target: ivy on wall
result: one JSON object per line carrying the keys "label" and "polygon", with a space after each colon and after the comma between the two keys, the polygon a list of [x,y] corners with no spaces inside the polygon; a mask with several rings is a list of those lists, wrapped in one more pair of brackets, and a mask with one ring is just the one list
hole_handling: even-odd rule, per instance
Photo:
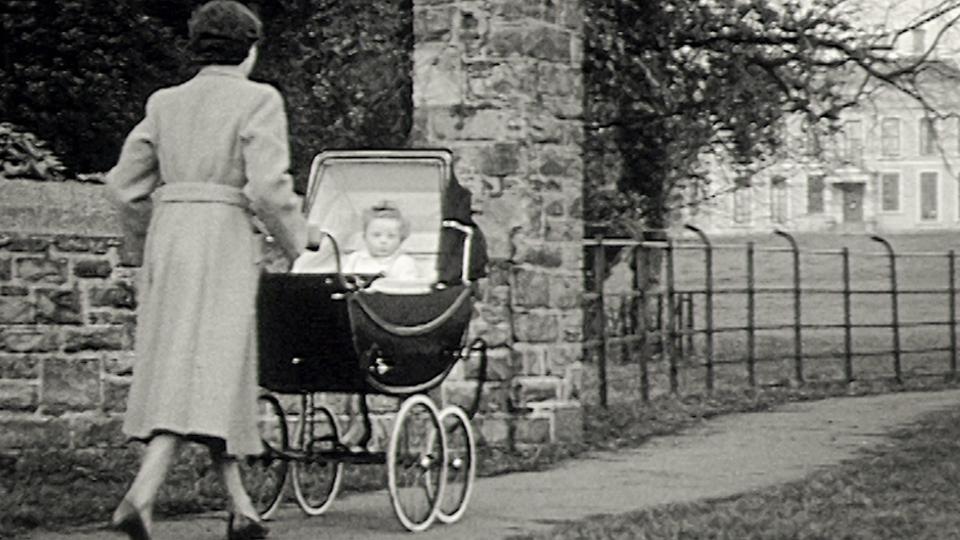
{"label": "ivy on wall", "polygon": [[[127,131],[141,118],[146,97],[157,89],[187,80],[195,71],[185,62],[186,22],[191,12],[202,0],[59,0],[6,0],[0,12],[0,121],[11,122],[49,142],[50,146],[72,173],[104,171],[114,164]],[[406,142],[412,119],[412,0],[378,0],[360,3],[331,0],[266,0],[246,2],[264,19],[265,33],[259,64],[251,78],[275,84],[285,96],[290,123],[293,166],[302,190],[311,157],[321,149],[351,147],[402,147]]]}

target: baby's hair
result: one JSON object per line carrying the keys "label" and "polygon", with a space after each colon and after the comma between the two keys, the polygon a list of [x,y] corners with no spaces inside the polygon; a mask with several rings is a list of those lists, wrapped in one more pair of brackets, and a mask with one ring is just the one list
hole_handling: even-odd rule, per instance
{"label": "baby's hair", "polygon": [[371,221],[375,219],[392,219],[400,222],[400,236],[403,241],[409,236],[410,228],[409,222],[403,215],[394,202],[389,200],[381,200],[369,208],[364,211],[363,216],[364,232],[367,229]]}

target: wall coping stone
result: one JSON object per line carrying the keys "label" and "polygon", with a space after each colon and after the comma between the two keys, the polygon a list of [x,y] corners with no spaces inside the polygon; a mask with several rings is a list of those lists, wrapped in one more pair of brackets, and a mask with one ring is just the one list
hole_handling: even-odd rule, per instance
{"label": "wall coping stone", "polygon": [[46,182],[30,180],[7,179],[0,181],[0,231],[27,233],[31,235],[56,234],[87,236],[121,236],[120,216],[107,196],[105,185],[99,184],[72,182]]}

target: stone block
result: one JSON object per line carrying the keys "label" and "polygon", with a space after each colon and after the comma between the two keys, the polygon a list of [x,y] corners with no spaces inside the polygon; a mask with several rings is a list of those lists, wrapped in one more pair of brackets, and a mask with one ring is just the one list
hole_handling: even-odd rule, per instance
{"label": "stone block", "polygon": [[529,308],[542,307],[548,307],[550,299],[550,290],[548,277],[545,273],[524,268],[515,268],[513,272],[513,278],[511,290],[513,294],[512,301],[514,306]]}
{"label": "stone block", "polygon": [[103,391],[103,410],[110,412],[116,412],[121,413],[126,411],[127,401],[131,382],[129,377],[105,376],[102,381]]}
{"label": "stone block", "polygon": [[514,314],[513,323],[514,335],[517,341],[538,343],[547,342],[554,342],[558,340],[559,336],[559,325],[557,315],[553,313],[532,312],[528,313],[518,313]]}
{"label": "stone block", "polygon": [[508,322],[493,324],[487,322],[482,319],[474,319],[471,323],[468,330],[468,342],[478,338],[483,338],[489,348],[504,346],[511,343],[513,336],[510,323]]}
{"label": "stone block", "polygon": [[[520,366],[520,360],[516,354],[506,348],[498,348],[487,351],[487,362],[485,380],[492,381],[510,381],[518,371]],[[473,354],[462,362],[465,379],[479,379],[481,375],[480,371],[481,365],[481,356],[478,354]]]}
{"label": "stone block", "polygon": [[550,242],[574,242],[579,241],[582,237],[582,223],[578,221],[566,219],[548,219],[545,220],[545,228],[544,239]]}
{"label": "stone block", "polygon": [[533,345],[522,343],[515,344],[516,353],[520,356],[520,373],[523,375],[542,376],[548,374],[546,359],[547,357],[547,352],[543,345]]}
{"label": "stone block", "polygon": [[33,411],[37,408],[38,400],[37,384],[33,381],[19,380],[0,380],[0,410],[11,411]]}
{"label": "stone block", "polygon": [[582,345],[578,343],[576,344],[550,347],[546,357],[547,374],[560,377],[565,377],[568,373],[568,367],[573,365],[582,360]]}
{"label": "stone block", "polygon": [[44,360],[41,382],[41,402],[45,412],[56,414],[68,410],[87,410],[99,407],[100,403],[100,360],[91,358],[81,359],[48,358]]}
{"label": "stone block", "polygon": [[105,374],[109,375],[124,376],[132,375],[136,357],[134,351],[126,351],[113,354],[105,358],[103,363]]}
{"label": "stone block", "polygon": [[477,316],[481,318],[490,325],[503,324],[509,324],[511,312],[510,311],[509,306],[504,305],[498,306],[494,306],[482,303],[479,303],[475,306],[477,311]]}
{"label": "stone block", "polygon": [[[488,306],[493,307],[509,307],[511,288],[508,284],[493,286],[491,283],[491,286],[487,287],[483,296],[483,303]],[[507,270],[509,273],[509,268]]]}
{"label": "stone block", "polygon": [[69,420],[69,427],[71,434],[72,447],[78,449],[120,447],[126,443],[126,437],[122,432],[123,417],[119,416],[107,416],[100,414],[94,413],[75,416]]}
{"label": "stone block", "polygon": [[566,311],[561,314],[560,319],[560,326],[561,340],[567,343],[580,343],[584,338],[583,311],[575,310],[577,311]]}
{"label": "stone block", "polygon": [[559,245],[547,245],[533,241],[517,241],[515,245],[516,251],[513,260],[519,264],[527,264],[538,267],[549,268],[560,268],[563,264],[563,247]]}
{"label": "stone block", "polygon": [[532,408],[531,418],[543,418],[549,421],[549,442],[571,443],[583,441],[584,423],[583,409],[580,403],[576,401],[553,400],[536,403]]}
{"label": "stone block", "polygon": [[510,442],[511,426],[511,419],[509,415],[503,414],[488,414],[490,413],[474,418],[474,424],[477,428],[475,432],[478,439],[477,444],[486,446],[497,447],[504,447],[509,446]]}
{"label": "stone block", "polygon": [[542,444],[551,442],[551,426],[550,418],[544,417],[522,417],[515,420],[513,438],[514,442],[518,444]]}
{"label": "stone block", "polygon": [[414,26],[414,33],[417,40],[422,42],[427,41],[446,40],[452,30],[454,21],[454,17],[457,12],[456,7],[452,5],[441,5],[425,8],[415,7]]}
{"label": "stone block", "polygon": [[549,278],[549,295],[550,297],[549,306],[561,309],[574,309],[580,307],[583,289],[582,278],[571,276],[565,276],[551,275]]}
{"label": "stone block", "polygon": [[19,296],[21,297],[28,296],[30,292],[29,288],[22,286],[0,285],[0,296]]}
{"label": "stone block", "polygon": [[[35,379],[40,377],[40,360],[34,357],[18,355],[2,355],[0,358],[0,378],[5,379]],[[4,333],[10,330],[6,329]]]}
{"label": "stone block", "polygon": [[414,65],[413,92],[413,100],[416,107],[454,106],[463,102],[462,94],[464,74],[459,51],[454,48],[450,48],[445,42],[421,43],[415,48],[413,56]]}
{"label": "stone block", "polygon": [[115,351],[127,348],[129,337],[125,328],[121,326],[104,326],[100,327],[69,328],[64,335],[64,352],[99,351]]}
{"label": "stone block", "polygon": [[524,42],[525,32],[522,26],[514,26],[499,24],[492,24],[488,40],[489,53],[495,57],[525,56]]}
{"label": "stone block", "polygon": [[51,244],[51,239],[43,236],[33,236],[29,237],[21,236],[16,236],[9,239],[3,246],[7,251],[22,253],[43,253],[47,251]]}
{"label": "stone block", "polygon": [[373,412],[384,413],[392,412],[394,413],[398,411],[400,406],[400,399],[390,396],[373,394],[366,397],[369,409]]}
{"label": "stone block", "polygon": [[520,167],[522,156],[522,151],[520,145],[515,143],[502,142],[494,144],[481,150],[480,172],[485,175],[490,176],[505,176],[521,172]]}
{"label": "stone block", "polygon": [[0,281],[10,281],[12,278],[12,263],[10,258],[0,258]]}
{"label": "stone block", "polygon": [[571,58],[570,35],[566,32],[550,25],[530,25],[522,37],[522,55],[548,61],[570,63]]}
{"label": "stone block", "polygon": [[38,257],[25,257],[14,260],[14,267],[15,275],[20,279],[27,282],[36,283],[61,284],[65,283],[68,278],[68,260],[64,258]]}
{"label": "stone block", "polygon": [[119,281],[104,287],[91,287],[87,292],[91,307],[104,307],[133,310],[137,308],[136,290],[134,286],[131,282]]}
{"label": "stone block", "polygon": [[[442,386],[442,402],[446,405],[455,405],[467,410],[471,407],[476,397],[477,381],[453,381],[445,382]],[[509,410],[509,390],[505,384],[498,382],[488,382],[483,385],[480,395],[479,412],[505,412]]]}
{"label": "stone block", "polygon": [[137,318],[136,313],[131,311],[91,311],[87,313],[87,324],[94,325],[135,325]]}
{"label": "stone block", "polygon": [[71,252],[97,254],[103,255],[109,253],[111,248],[119,247],[122,243],[121,237],[97,237],[61,235],[56,237],[55,241],[55,245],[57,249],[63,252]]}
{"label": "stone block", "polygon": [[82,310],[79,292],[75,290],[43,289],[36,289],[36,298],[37,321],[41,323],[54,324],[79,324],[83,323]]}
{"label": "stone block", "polygon": [[67,448],[70,443],[70,433],[67,420],[59,418],[41,418],[31,415],[6,415],[0,416],[0,449],[41,448]]}
{"label": "stone block", "polygon": [[520,409],[529,407],[531,403],[548,400],[554,400],[560,397],[562,381],[559,377],[551,376],[521,376],[515,378],[511,384],[511,401],[515,409]]}
{"label": "stone block", "polygon": [[75,260],[73,272],[74,276],[81,278],[109,278],[113,271],[113,265],[109,260],[101,259],[85,259],[76,261]]}
{"label": "stone block", "polygon": [[0,331],[0,350],[15,353],[31,353],[50,352],[58,350],[60,346],[59,334],[55,329],[49,328],[25,327],[11,327]]}
{"label": "stone block", "polygon": [[565,27],[578,33],[583,29],[584,23],[584,6],[582,0],[558,0],[556,7],[559,11],[557,22],[561,24]]}
{"label": "stone block", "polygon": [[36,320],[36,307],[28,298],[17,296],[0,296],[0,324],[33,324]]}

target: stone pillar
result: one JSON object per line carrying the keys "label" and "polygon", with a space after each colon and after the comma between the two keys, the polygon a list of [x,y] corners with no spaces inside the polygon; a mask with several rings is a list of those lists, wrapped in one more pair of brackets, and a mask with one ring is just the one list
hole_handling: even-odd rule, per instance
{"label": "stone pillar", "polygon": [[[580,439],[582,432],[582,416],[578,397],[582,352],[582,211],[583,143],[581,58],[582,54],[583,9],[581,0],[414,0],[414,131],[411,146],[452,148],[455,156],[455,169],[461,182],[473,192],[477,220],[488,240],[492,274],[481,284],[482,298],[470,331],[485,338],[491,348],[489,383],[485,386],[480,432],[489,444],[521,445]],[[448,401],[463,401],[475,386],[475,362],[470,362],[444,386]]]}

